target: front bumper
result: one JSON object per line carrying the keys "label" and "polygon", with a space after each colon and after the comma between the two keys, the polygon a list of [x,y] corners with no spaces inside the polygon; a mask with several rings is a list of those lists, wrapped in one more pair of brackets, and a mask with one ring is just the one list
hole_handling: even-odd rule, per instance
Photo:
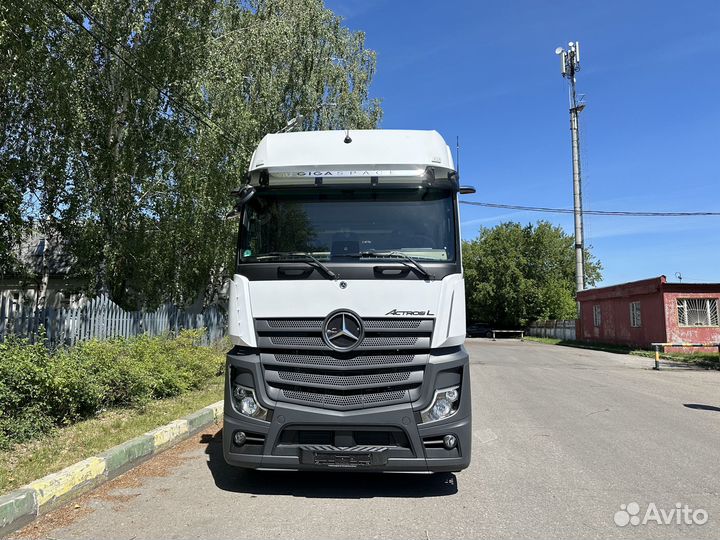
{"label": "front bumper", "polygon": [[[441,354],[432,354],[426,368],[421,395],[417,401],[387,406],[341,411],[271,400],[267,395],[262,376],[262,367],[257,354],[228,354],[228,366],[244,370],[244,384],[254,386],[257,398],[264,407],[272,410],[272,419],[268,422],[245,417],[235,409],[230,390],[231,380],[226,380],[223,450],[226,463],[239,467],[260,469],[425,472],[458,471],[469,467],[471,451],[471,403],[468,358],[463,347]],[[419,412],[429,405],[436,389],[443,387],[451,375],[461,377],[460,403],[456,414],[445,420],[418,425]],[[448,433],[457,437],[457,446],[449,451],[437,443]],[[233,442],[233,433],[243,431],[248,437],[246,444],[239,446]]]}

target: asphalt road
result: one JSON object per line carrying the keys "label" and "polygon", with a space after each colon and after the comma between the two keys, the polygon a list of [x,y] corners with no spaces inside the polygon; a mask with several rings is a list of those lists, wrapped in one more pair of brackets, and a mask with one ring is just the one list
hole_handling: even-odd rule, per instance
{"label": "asphalt road", "polygon": [[[223,462],[218,430],[210,430],[179,445],[69,505],[43,517],[18,534],[22,537],[80,538],[378,538],[407,539],[504,537],[619,538],[716,538],[720,536],[720,372],[671,369],[655,372],[649,359],[516,341],[468,340],[467,347],[471,353],[474,408],[474,444],[472,467],[456,475],[371,475],[367,474],[247,472],[230,468]],[[620,527],[613,522],[621,504],[638,503],[640,519],[652,502],[657,509],[656,522]],[[705,525],[685,525],[656,523],[678,503],[707,513]]]}

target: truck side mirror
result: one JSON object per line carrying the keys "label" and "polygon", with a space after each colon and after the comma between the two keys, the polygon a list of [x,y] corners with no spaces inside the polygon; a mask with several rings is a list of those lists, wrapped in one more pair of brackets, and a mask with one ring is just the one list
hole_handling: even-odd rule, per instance
{"label": "truck side mirror", "polygon": [[476,193],[476,189],[474,187],[470,186],[461,186],[459,189],[459,193],[462,194],[472,194]]}
{"label": "truck side mirror", "polygon": [[255,196],[256,192],[255,188],[250,185],[246,185],[241,188],[231,193],[238,199],[232,211],[226,215],[226,219],[231,219],[239,216],[245,205]]}

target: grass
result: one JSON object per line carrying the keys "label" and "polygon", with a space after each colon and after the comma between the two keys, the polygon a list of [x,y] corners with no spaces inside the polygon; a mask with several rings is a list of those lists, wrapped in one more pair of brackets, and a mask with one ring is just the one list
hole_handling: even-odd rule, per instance
{"label": "grass", "polygon": [[[632,347],[612,344],[594,343],[589,343],[572,340],[564,340],[553,338],[547,338],[526,336],[524,340],[554,345],[573,347],[595,350],[620,354],[627,354],[650,358],[655,358],[655,350],[636,349]],[[665,360],[692,364],[709,369],[720,369],[720,359],[717,353],[697,352],[699,353],[667,353],[661,352],[660,357]]]}
{"label": "grass", "polygon": [[218,376],[209,382],[207,386],[201,389],[188,392],[176,397],[150,402],[141,409],[134,408],[116,409],[103,413],[96,417],[54,431],[49,435],[25,444],[19,444],[6,451],[0,452],[0,494],[5,493],[43,476],[61,469],[83,459],[102,452],[114,446],[211,404],[222,399],[223,393],[223,376]]}

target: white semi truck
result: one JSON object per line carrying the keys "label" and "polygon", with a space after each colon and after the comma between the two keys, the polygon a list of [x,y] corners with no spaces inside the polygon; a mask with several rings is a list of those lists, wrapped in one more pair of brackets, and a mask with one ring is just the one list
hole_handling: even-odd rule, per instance
{"label": "white semi truck", "polygon": [[227,356],[223,441],[224,459],[233,466],[262,469],[313,469],[399,471],[458,471],[469,466],[471,451],[471,403],[468,356],[463,345],[466,331],[464,287],[459,236],[458,194],[474,190],[460,187],[449,147],[436,131],[360,130],[284,133],[265,136],[252,156],[246,184],[235,192],[240,222],[235,273],[230,287],[229,332],[234,346]]}

